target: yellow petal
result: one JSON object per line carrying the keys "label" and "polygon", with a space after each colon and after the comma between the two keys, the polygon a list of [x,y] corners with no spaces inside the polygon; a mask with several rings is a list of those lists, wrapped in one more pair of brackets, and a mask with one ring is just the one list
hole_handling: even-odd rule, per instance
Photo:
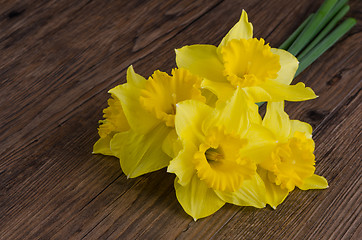
{"label": "yellow petal", "polygon": [[132,130],[125,132],[116,134],[111,141],[110,145],[112,153],[120,159],[121,167],[123,171],[129,178],[133,178],[149,172],[155,171],[167,166],[171,158],[162,151],[162,143],[170,131],[170,129],[161,124],[145,135],[138,134]]}
{"label": "yellow petal", "polygon": [[281,101],[285,100],[290,101],[303,101],[316,98],[317,97],[312,89],[308,87],[307,86],[306,88],[304,83],[300,82],[295,85],[290,85],[279,83],[278,81],[274,80],[269,80],[260,86],[261,87],[265,89],[265,90],[271,97],[270,101]]}
{"label": "yellow petal", "polygon": [[176,174],[178,181],[179,184],[184,186],[190,183],[191,179],[196,172],[195,167],[193,163],[194,156],[197,151],[198,151],[196,147],[186,142],[183,147],[183,148],[173,160],[171,160],[167,169],[167,172],[174,173]]}
{"label": "yellow petal", "polygon": [[218,109],[219,114],[214,116],[217,121],[217,125],[221,125],[225,126],[225,130],[229,133],[234,133],[240,136],[244,135],[248,129],[250,124],[250,119],[255,119],[255,121],[261,121],[257,105],[249,99],[247,97],[243,90],[239,88],[237,89],[232,97],[226,104],[222,109]]}
{"label": "yellow petal", "polygon": [[205,78],[215,81],[226,81],[223,75],[223,66],[217,55],[216,51],[216,47],[212,45],[192,45],[190,46],[185,46],[179,49],[176,49],[176,63],[179,68],[185,68],[190,71],[190,72],[199,76]]}
{"label": "yellow petal", "polygon": [[251,139],[253,140],[247,145],[254,146],[262,146],[269,143],[276,143],[276,138],[272,131],[271,131],[267,128],[261,125],[261,120],[260,123],[252,123],[246,135],[246,138]]}
{"label": "yellow petal", "polygon": [[179,202],[187,214],[193,217],[195,221],[201,218],[206,217],[214,213],[222,207],[226,203],[220,199],[215,193],[212,189],[207,187],[206,184],[199,180],[195,174],[191,181],[188,185],[184,186],[180,185],[176,177],[174,184],[177,198]]}
{"label": "yellow petal", "polygon": [[110,135],[105,136],[107,137],[101,138],[94,144],[93,149],[93,154],[114,155],[113,154],[110,149],[110,145],[111,137]]}
{"label": "yellow petal", "polygon": [[257,208],[261,208],[265,207],[266,203],[265,194],[266,196],[266,190],[263,182],[261,178],[256,174],[253,178],[244,180],[243,184],[241,188],[234,192],[215,191],[220,198],[224,201],[230,203],[241,206],[252,206]]}
{"label": "yellow petal", "polygon": [[146,83],[146,79],[140,75],[136,73],[135,72],[132,65],[130,65],[127,70],[127,83],[133,85],[138,88],[143,88]]}
{"label": "yellow petal", "polygon": [[127,84],[120,85],[110,90],[109,92],[119,99],[121,102],[123,109],[125,115],[131,128],[135,131],[141,134],[145,134],[154,128],[154,127],[161,122],[149,112],[142,107],[140,103],[140,89],[135,87],[133,85]]}
{"label": "yellow petal", "polygon": [[176,107],[175,125],[176,131],[179,137],[183,140],[191,143],[197,146],[202,142],[204,138],[204,134],[202,131],[202,127],[204,119],[209,117],[213,113],[213,109],[207,105],[201,102],[193,100],[187,100],[177,104]]}
{"label": "yellow petal", "polygon": [[263,120],[263,126],[267,128],[274,133],[274,134],[279,141],[282,141],[287,140],[290,134],[290,129],[291,129],[289,116],[284,111],[284,103],[283,101],[281,102],[269,102],[267,105],[267,110],[265,116]]}
{"label": "yellow petal", "polygon": [[277,206],[283,202],[288,195],[288,193],[289,193],[287,189],[284,189],[277,185],[273,183],[269,182],[268,181],[265,185],[266,189],[266,201],[272,208],[276,209]]}
{"label": "yellow petal", "polygon": [[271,49],[272,53],[279,55],[281,68],[278,73],[278,76],[276,80],[280,83],[289,85],[292,81],[297,70],[299,65],[299,63],[296,57],[295,57],[290,53],[284,50],[280,49],[273,48]]}
{"label": "yellow petal", "polygon": [[312,136],[312,126],[310,124],[297,120],[292,120],[290,121],[291,127],[291,131],[290,135],[291,137],[294,136],[295,132],[300,132],[305,133],[310,139]]}
{"label": "yellow petal", "polygon": [[253,28],[252,23],[248,22],[248,18],[247,14],[245,10],[243,10],[240,19],[231,29],[227,34],[222,40],[218,47],[218,51],[220,51],[220,48],[224,46],[230,41],[233,39],[248,39],[253,37]]}
{"label": "yellow petal", "polygon": [[271,207],[275,209],[278,205],[282,203],[288,195],[288,193],[289,193],[287,189],[284,189],[277,185],[269,181],[268,177],[267,176],[267,171],[263,169],[260,169],[260,171],[258,171],[260,176],[264,182],[266,190],[266,196],[265,194],[266,199],[266,203],[270,205]]}
{"label": "yellow petal", "polygon": [[166,138],[163,142],[162,146],[162,150],[169,156],[173,158],[177,156],[179,152],[182,148],[182,144],[180,140],[179,140],[176,132],[173,128],[169,133]]}
{"label": "yellow petal", "polygon": [[235,89],[229,82],[221,82],[213,81],[206,79],[205,78],[202,82],[201,87],[209,90],[217,96],[219,100],[225,101],[232,97],[234,93]]}
{"label": "yellow petal", "polygon": [[259,86],[250,86],[252,87],[247,87],[243,88],[243,89],[249,97],[250,98],[256,103],[270,101],[272,98],[270,94],[263,88]]}
{"label": "yellow petal", "polygon": [[303,180],[303,184],[301,186],[297,186],[302,190],[315,189],[324,189],[328,188],[328,183],[326,179],[324,177],[313,174],[312,176]]}
{"label": "yellow petal", "polygon": [[240,154],[242,156],[248,157],[258,164],[269,159],[272,152],[275,148],[276,144],[276,139],[274,135],[271,131],[264,127],[256,124],[252,124],[247,133],[246,136],[247,139],[251,139],[246,146],[241,149]]}

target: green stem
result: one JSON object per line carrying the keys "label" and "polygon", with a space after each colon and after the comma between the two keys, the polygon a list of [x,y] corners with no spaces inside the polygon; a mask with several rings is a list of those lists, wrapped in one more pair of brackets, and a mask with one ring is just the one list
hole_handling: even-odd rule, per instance
{"label": "green stem", "polygon": [[314,14],[310,14],[306,20],[289,36],[287,40],[282,43],[279,48],[285,50],[290,47],[290,46],[295,40],[302,31],[304,28],[312,18]]}
{"label": "green stem", "polygon": [[336,4],[338,0],[326,0],[318,10],[311,20],[305,27],[298,37],[293,43],[289,49],[288,47],[288,51],[295,56],[304,48],[323,27],[328,21],[328,14],[333,8]]}
{"label": "green stem", "polygon": [[351,8],[347,5],[345,5],[337,14],[322,31],[317,36],[302,52],[303,53],[298,54],[297,58],[300,59],[301,59],[306,55],[308,54],[310,50],[314,48],[327,34],[335,27],[339,20],[341,20],[349,10]]}
{"label": "green stem", "polygon": [[345,34],[356,24],[356,20],[353,18],[348,18],[340,25],[330,34],[325,38],[317,45],[305,56],[301,59],[300,60],[300,64],[295,76],[295,77],[311,64],[335,43]]}

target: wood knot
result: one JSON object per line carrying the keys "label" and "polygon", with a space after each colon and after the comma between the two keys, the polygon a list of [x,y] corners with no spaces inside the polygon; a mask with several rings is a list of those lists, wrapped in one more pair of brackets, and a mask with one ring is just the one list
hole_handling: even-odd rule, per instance
{"label": "wood knot", "polygon": [[12,19],[17,17],[21,15],[25,10],[23,9],[21,10],[14,10],[8,13],[7,17],[9,18],[7,19]]}
{"label": "wood knot", "polygon": [[328,113],[326,112],[319,111],[315,110],[312,110],[307,113],[307,117],[312,121],[315,122],[319,122],[323,120]]}
{"label": "wood knot", "polygon": [[329,86],[332,86],[336,84],[342,77],[342,71],[340,71],[340,72],[333,76],[333,78],[326,82],[328,83],[325,83]]}

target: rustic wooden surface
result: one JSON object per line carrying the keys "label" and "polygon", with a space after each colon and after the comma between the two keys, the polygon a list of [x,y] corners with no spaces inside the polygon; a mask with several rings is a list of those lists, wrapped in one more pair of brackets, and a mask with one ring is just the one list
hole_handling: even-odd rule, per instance
{"label": "rustic wooden surface", "polygon": [[125,69],[132,63],[139,74],[149,76],[156,68],[169,72],[175,66],[173,49],[189,44],[200,43],[217,44],[238,19],[243,8],[247,10],[256,37],[262,37],[276,47],[312,12],[318,8],[322,0],[287,1],[283,0],[258,1],[212,0],[128,1],[124,0],[50,1],[0,0],[0,157],[0,239],[116,239],[362,239],[361,214],[361,95],[361,0],[350,1],[351,10],[348,15],[358,19],[358,25],[295,80],[304,82],[313,88],[320,97],[316,100],[299,103],[287,103],[287,112],[294,117],[313,124],[316,144],[317,173],[326,177],[330,186],[328,190],[293,191],[282,205],[275,210],[226,205],[214,215],[194,222],[182,209],[176,199],[173,184],[174,176],[162,170],[133,179],[126,179],[116,158],[91,154],[92,146],[97,139],[97,121],[102,118],[102,111],[109,96],[107,90],[125,81]]}

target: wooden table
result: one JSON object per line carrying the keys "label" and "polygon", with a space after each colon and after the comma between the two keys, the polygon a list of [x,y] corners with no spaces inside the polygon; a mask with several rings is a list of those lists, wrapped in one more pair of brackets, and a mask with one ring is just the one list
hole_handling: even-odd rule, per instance
{"label": "wooden table", "polygon": [[91,154],[93,145],[97,139],[97,121],[102,118],[102,109],[107,106],[107,90],[125,81],[125,70],[131,63],[140,75],[149,76],[156,68],[168,72],[175,67],[174,49],[189,44],[204,43],[217,45],[233,24],[238,20],[243,8],[247,10],[256,37],[262,37],[273,46],[279,46],[308,15],[319,7],[323,0],[286,1],[282,0],[258,1],[212,0],[128,1],[124,0],[106,1],[101,0],[75,1],[71,0],[33,1],[8,0],[0,2],[0,95],[1,116],[0,145],[0,239],[116,239],[322,239],[357,239],[362,236],[361,217],[361,93],[361,0],[350,1],[351,9],[348,15],[357,18],[359,22],[350,32],[297,78],[294,82],[303,81],[319,95],[319,99],[297,103],[287,103],[286,109],[292,118],[298,118],[313,125],[316,145],[316,173],[326,177],[330,186],[327,190],[294,191],[276,210],[226,205],[214,215],[194,222],[183,210],[176,199],[173,184],[174,175],[166,173],[165,169],[133,179],[127,179],[121,171],[117,158]]}

